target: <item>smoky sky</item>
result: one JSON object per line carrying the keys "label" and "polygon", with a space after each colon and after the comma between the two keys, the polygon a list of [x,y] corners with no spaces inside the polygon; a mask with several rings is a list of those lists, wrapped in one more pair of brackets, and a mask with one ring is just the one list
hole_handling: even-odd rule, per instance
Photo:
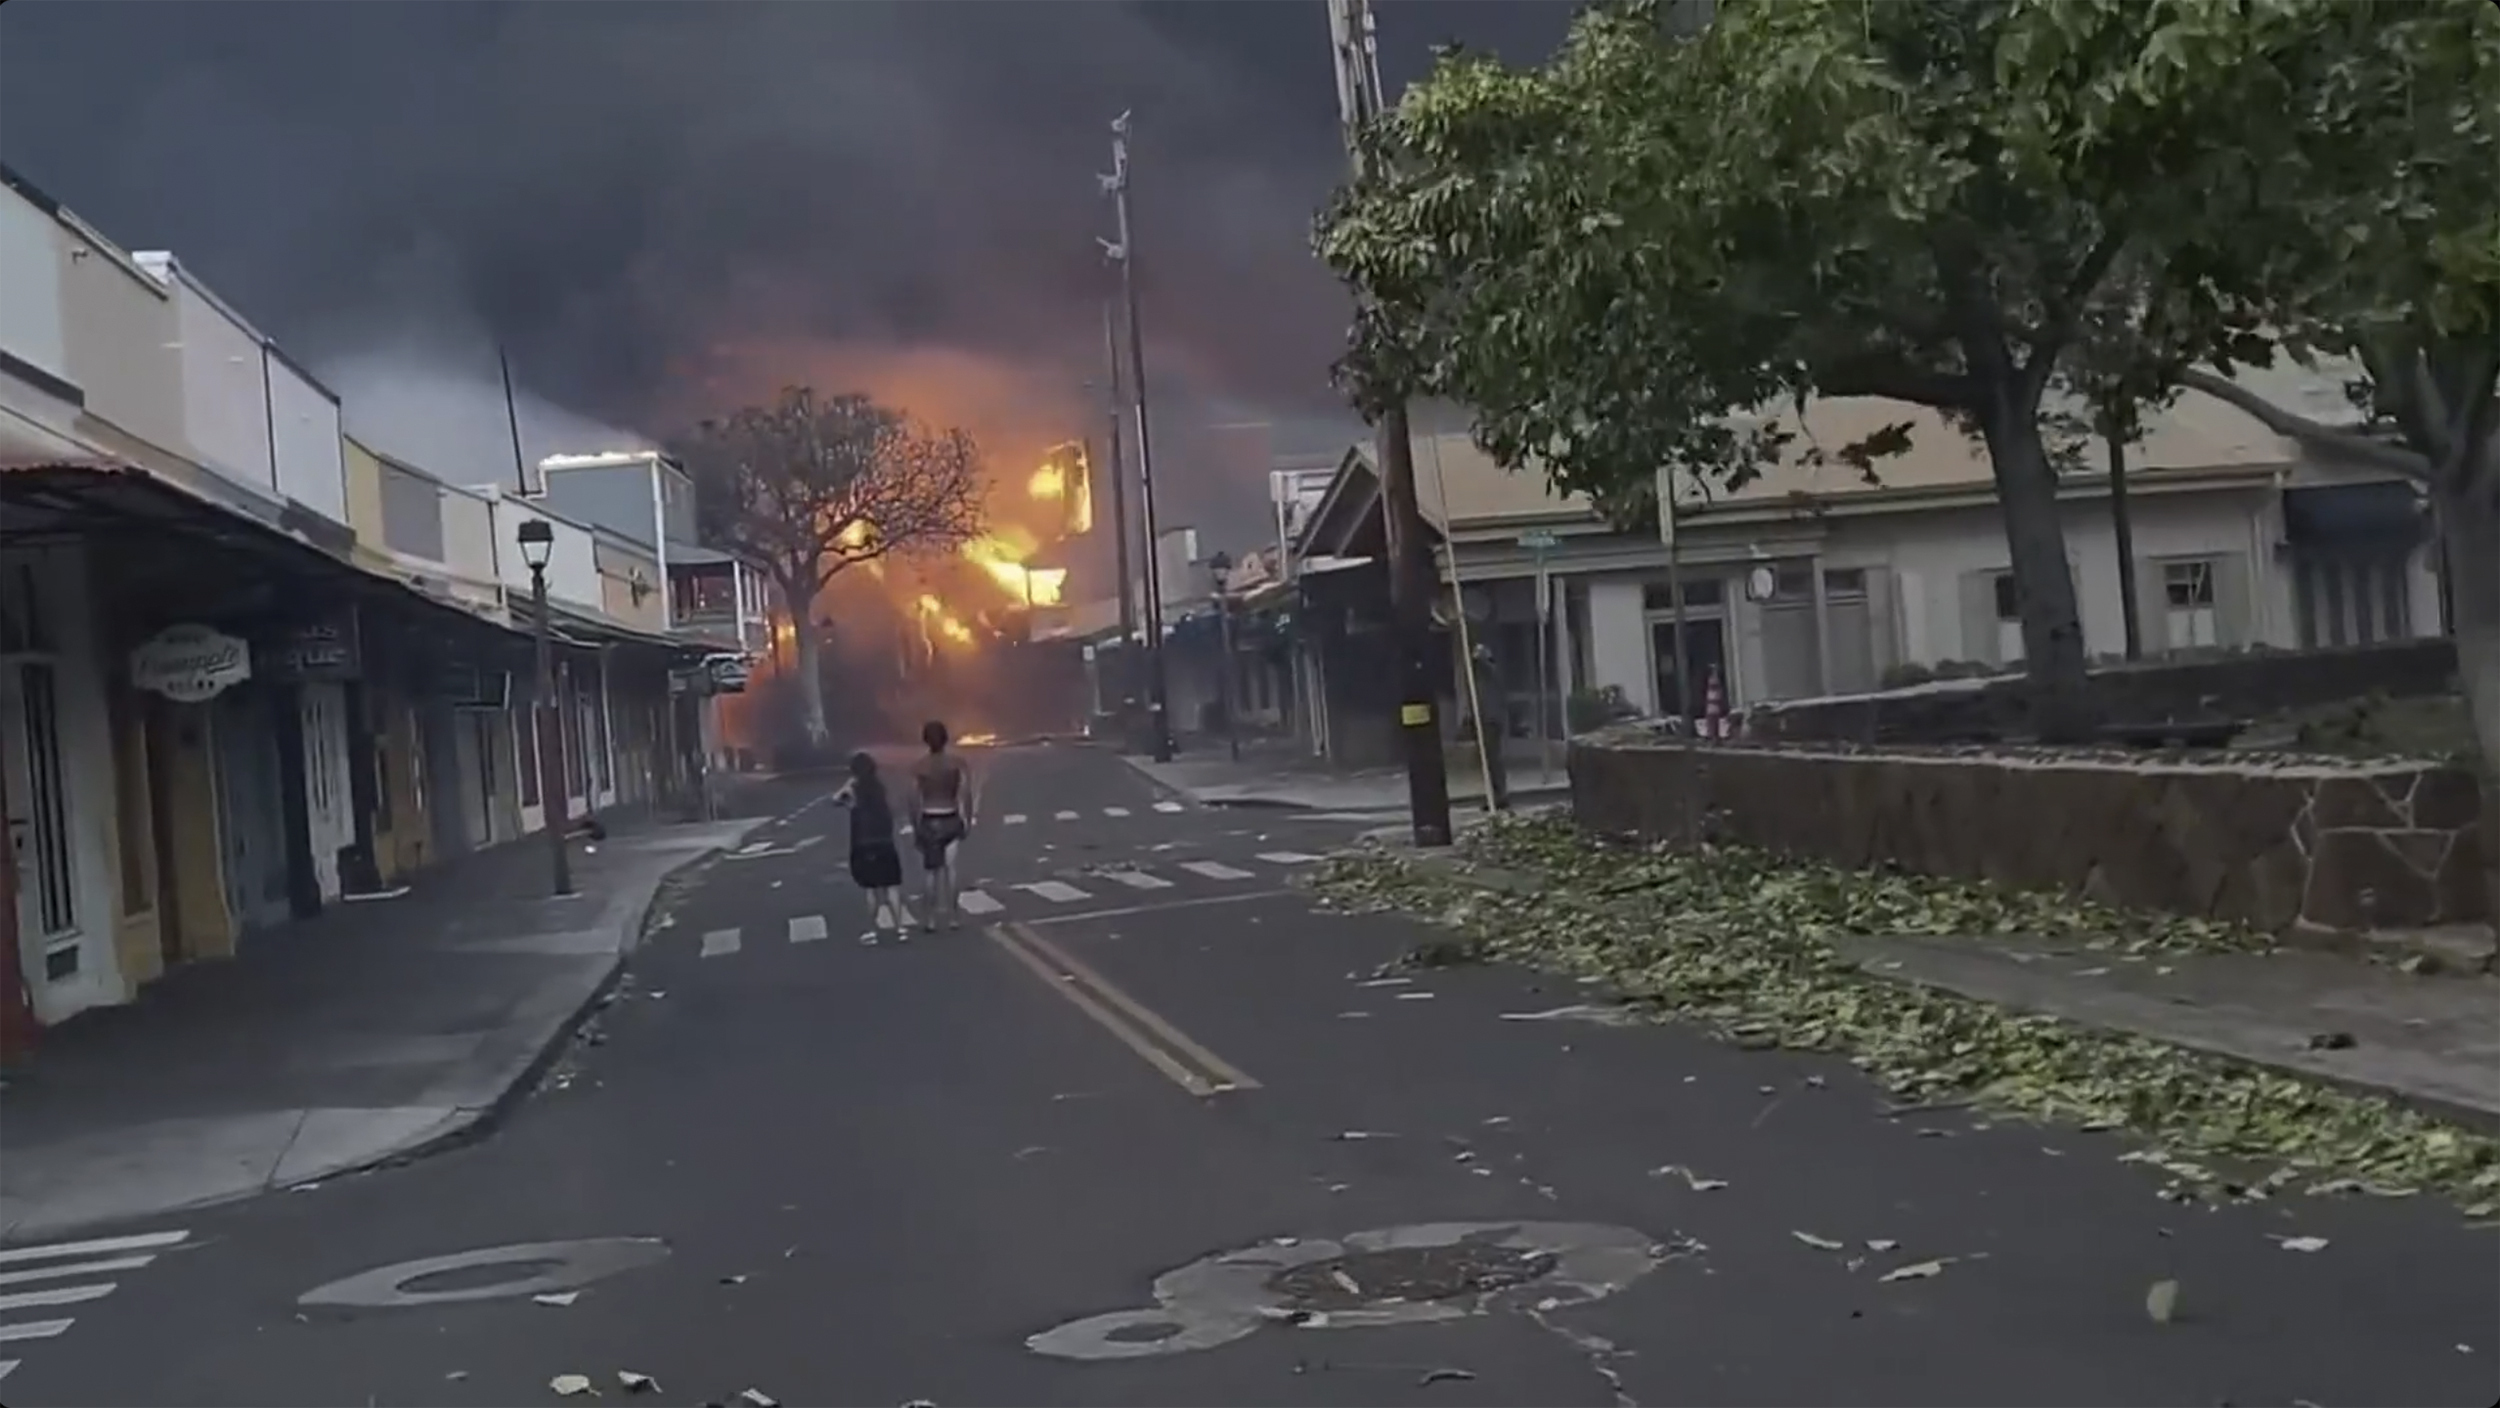
{"label": "smoky sky", "polygon": [[[1112,285],[1094,238],[1112,228],[1094,176],[1109,167],[1109,118],[1133,110],[1134,212],[1153,389],[1184,459],[1191,426],[1264,419],[1289,428],[1341,414],[1326,374],[1345,327],[1343,297],[1308,252],[1309,221],[1342,169],[1323,7],[1315,0],[761,1],[286,3],[14,0],[0,15],[0,157],[127,247],[167,249],[346,391],[424,379],[453,362],[472,380],[502,344],[531,392],[610,424],[653,435],[780,381],[906,375],[923,414],[962,421],[1067,418],[1104,362],[1101,301]],[[1453,41],[1527,60],[1548,52],[1572,13],[1564,0],[1380,0],[1381,62],[1392,89],[1426,69],[1431,45]]]}

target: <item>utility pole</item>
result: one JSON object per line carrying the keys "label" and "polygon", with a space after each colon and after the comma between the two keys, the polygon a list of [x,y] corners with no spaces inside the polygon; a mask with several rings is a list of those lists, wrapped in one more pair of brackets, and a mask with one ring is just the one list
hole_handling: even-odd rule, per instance
{"label": "utility pole", "polygon": [[[1447,846],[1453,839],[1447,776],[1435,708],[1431,612],[1437,576],[1417,499],[1411,433],[1403,397],[1382,413],[1376,426],[1378,464],[1399,669],[1399,722],[1406,758],[1413,839],[1419,847]],[[1384,109],[1369,0],[1329,0],[1328,7],[1342,127],[1357,181],[1367,173],[1358,135]]]}
{"label": "utility pole", "polygon": [[1137,637],[1124,447],[1119,345],[1114,304],[1106,298],[1102,305],[1107,362],[1107,426],[1108,466],[1115,544],[1120,641],[1115,688],[1122,737],[1132,724]]}
{"label": "utility pole", "polygon": [[1144,543],[1145,620],[1153,758],[1159,762],[1170,762],[1174,752],[1165,671],[1158,532],[1149,422],[1146,365],[1137,292],[1129,203],[1130,173],[1128,146],[1130,115],[1124,112],[1111,123],[1113,172],[1098,178],[1104,191],[1113,197],[1117,240],[1103,242],[1106,254],[1119,264],[1128,327]]}

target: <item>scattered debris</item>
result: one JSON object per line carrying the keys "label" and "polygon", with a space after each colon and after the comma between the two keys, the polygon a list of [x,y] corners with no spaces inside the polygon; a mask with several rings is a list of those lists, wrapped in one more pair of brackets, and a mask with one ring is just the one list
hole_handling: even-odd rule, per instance
{"label": "scattered debris", "polygon": [[2357,1045],[2357,1041],[2350,1033],[2342,1031],[2329,1031],[2310,1035],[2306,1043],[2309,1050],[2342,1050],[2351,1049]]}
{"label": "scattered debris", "polygon": [[556,1307],[567,1307],[579,1300],[580,1291],[564,1291],[532,1295],[531,1300],[537,1304]]}
{"label": "scattered debris", "polygon": [[1487,1126],[1508,1126],[1512,1121],[1511,1117],[1506,1115],[1497,1115],[1484,1118],[1482,1123]]}
{"label": "scattered debris", "polygon": [[1048,1146],[1036,1145],[1029,1145],[1018,1150],[1013,1157],[1017,1161],[1022,1161],[1049,1151]]}
{"label": "scattered debris", "polygon": [[718,1283],[725,1286],[735,1286],[743,1284],[749,1279],[745,1273],[720,1276]]}
{"label": "scattered debris", "polygon": [[1437,1382],[1474,1380],[1477,1376],[1474,1372],[1454,1367],[1440,1367],[1427,1370],[1417,1379],[1420,1386],[1428,1386]]}
{"label": "scattered debris", "polygon": [[1838,1251],[1844,1249],[1844,1243],[1802,1231],[1792,1231],[1791,1235],[1801,1243],[1821,1250]]}
{"label": "scattered debris", "polygon": [[2321,1237],[2305,1236],[2276,1237],[2275,1239],[2285,1251],[2312,1253],[2325,1249],[2329,1244],[2328,1239]]}
{"label": "scattered debris", "polygon": [[1428,1000],[1434,998],[1436,994],[1427,990],[1404,991],[1396,994],[1398,1000],[1414,1001],[1419,1000]]}
{"label": "scattered debris", "polygon": [[1892,1239],[1869,1239],[1864,1243],[1868,1250],[1879,1253],[1890,1252],[1898,1247],[1898,1242]]}
{"label": "scattered debris", "polygon": [[1878,1277],[1879,1282],[1888,1283],[1937,1277],[1952,1258],[1943,1258],[1900,1266]]}
{"label": "scattered debris", "polygon": [[1684,1165],[1669,1164],[1650,1171],[1650,1177],[1678,1176],[1682,1179],[1690,1191],[1699,1192],[1715,1191],[1729,1186],[1725,1180],[1700,1177]]}
{"label": "scattered debris", "polygon": [[2150,1319],[2159,1324],[2170,1324],[2175,1316],[2179,1292],[2179,1284],[2176,1280],[2164,1279],[2153,1283],[2148,1289],[2145,1300],[2145,1308]]}
{"label": "scattered debris", "polygon": [[456,1382],[465,1380],[470,1374],[465,1370],[454,1370],[443,1375],[446,1381]]}
{"label": "scattered debris", "polygon": [[749,1408],[779,1408],[777,1400],[757,1389],[751,1387],[741,1391],[738,1397],[740,1402],[749,1405]]}
{"label": "scattered debris", "polygon": [[1394,1135],[1366,1130],[1346,1130],[1333,1137],[1338,1142],[1357,1142],[1375,1139],[1396,1137]]}
{"label": "scattered debris", "polygon": [[550,1380],[548,1386],[557,1395],[567,1397],[585,1395],[597,1396],[597,1391],[588,1376],[576,1373],[558,1374]]}

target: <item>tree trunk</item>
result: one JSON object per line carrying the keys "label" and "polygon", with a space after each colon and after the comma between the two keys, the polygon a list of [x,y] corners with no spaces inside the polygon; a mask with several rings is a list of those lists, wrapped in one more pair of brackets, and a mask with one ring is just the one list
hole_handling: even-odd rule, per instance
{"label": "tree trunk", "polygon": [[2010,563],[2021,617],[2026,675],[2034,688],[2033,726],[2042,742],[2076,742],[2088,735],[2090,723],[2085,695],[2085,650],[2073,580],[2066,555],[2055,475],[2047,459],[2038,426],[2038,390],[2010,387],[1995,388],[1982,423],[2007,535]]}
{"label": "tree trunk", "polygon": [[801,578],[786,578],[777,583],[792,621],[792,655],[799,691],[801,720],[810,749],[822,747],[829,735],[821,668],[821,643],[816,634],[813,606],[815,592],[812,587],[798,585],[799,581],[813,582],[815,569],[811,563]]}
{"label": "tree trunk", "polygon": [[[2486,493],[2478,501],[2471,495],[2440,493],[2435,507],[2446,558],[2447,583],[2452,602],[2452,624],[2463,692],[2480,758],[2483,845],[2491,923],[2500,926],[2500,506]],[[2473,483],[2473,475],[2460,475],[2461,482]]]}

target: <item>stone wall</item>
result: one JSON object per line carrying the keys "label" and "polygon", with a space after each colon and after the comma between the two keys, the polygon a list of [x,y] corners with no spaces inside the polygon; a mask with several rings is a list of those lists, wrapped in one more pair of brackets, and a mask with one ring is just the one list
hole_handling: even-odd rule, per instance
{"label": "stone wall", "polygon": [[[2301,651],[2264,650],[2192,660],[2165,660],[2097,668],[2089,676],[2095,717],[2109,726],[2130,727],[2203,720],[2242,720],[2379,693],[2400,698],[2447,692],[2455,687],[2456,655],[2451,639],[2431,638],[2373,646]],[[2020,674],[1942,681],[1874,693],[1768,704],[1747,712],[1746,735],[1757,739],[1846,741],[1859,743],[1942,742],[2020,738],[2030,733],[2028,691]]]}
{"label": "stone wall", "polygon": [[2491,828],[2480,828],[2476,778],[2463,768],[2420,762],[2353,763],[2310,759],[2202,762],[2042,750],[1858,750],[1826,746],[1683,745],[1626,730],[1574,740],[1569,765],[1574,812],[1583,827],[1685,843],[1708,837],[1861,868],[1880,867],[2080,894],[2123,906],[2245,922],[2269,933],[2330,935],[2472,923],[2491,918],[2482,867]]}

